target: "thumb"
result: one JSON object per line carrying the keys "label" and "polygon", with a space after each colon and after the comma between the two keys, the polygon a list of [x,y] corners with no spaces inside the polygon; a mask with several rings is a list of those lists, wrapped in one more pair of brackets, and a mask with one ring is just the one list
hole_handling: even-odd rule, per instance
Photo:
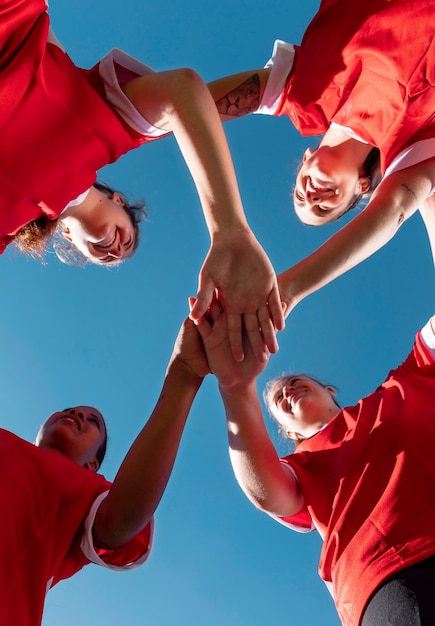
{"label": "thumb", "polygon": [[189,316],[194,322],[198,322],[207,312],[211,305],[213,298],[215,287],[212,280],[200,281],[196,300],[195,298],[189,299],[190,312]]}

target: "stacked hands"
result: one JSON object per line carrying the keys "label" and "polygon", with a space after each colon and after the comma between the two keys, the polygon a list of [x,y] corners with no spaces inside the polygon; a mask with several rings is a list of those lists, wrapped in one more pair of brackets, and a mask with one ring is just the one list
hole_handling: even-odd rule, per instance
{"label": "stacked hands", "polygon": [[[261,333],[257,330],[257,334],[260,339],[261,353],[254,353],[253,344],[249,341],[247,333],[242,329],[241,335],[244,358],[238,361],[234,359],[230,338],[226,311],[215,293],[212,302],[205,315],[195,323],[188,317],[184,320],[175,343],[173,354],[169,365],[169,369],[177,360],[186,371],[190,375],[200,383],[205,376],[211,373],[215,375],[219,383],[220,388],[229,390],[244,387],[255,382],[257,377],[264,371],[271,353]],[[199,301],[191,296],[188,301],[191,312]]]}
{"label": "stacked hands", "polygon": [[204,326],[219,321],[219,330],[223,332],[221,326],[225,324],[226,341],[229,347],[229,354],[237,361],[243,361],[248,345],[256,359],[261,362],[270,354],[278,351],[276,332],[284,329],[284,305],[281,301],[277,278],[271,263],[264,251],[249,229],[244,229],[226,238],[213,242],[200,273],[197,298],[191,301],[190,318],[197,324],[203,338]]}

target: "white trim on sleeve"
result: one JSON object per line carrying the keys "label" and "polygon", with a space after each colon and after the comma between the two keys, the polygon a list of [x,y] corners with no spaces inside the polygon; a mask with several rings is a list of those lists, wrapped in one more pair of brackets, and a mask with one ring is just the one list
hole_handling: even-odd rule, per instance
{"label": "white trim on sleeve", "polygon": [[368,144],[368,142],[363,139],[349,127],[337,124],[338,123],[332,122],[331,122],[330,126],[331,128],[335,128],[343,130],[346,134],[357,141],[362,142],[360,143]]}
{"label": "white trim on sleeve", "polygon": [[435,334],[432,328],[430,319],[422,329],[421,328],[420,335],[422,340],[428,349],[435,361]]}
{"label": "white trim on sleeve", "polygon": [[293,45],[281,40],[276,40],[274,46],[271,58],[264,67],[271,69],[264,93],[259,108],[255,113],[273,115],[278,107],[287,78],[293,66],[295,50]]}
{"label": "white trim on sleeve", "polygon": [[104,82],[106,97],[120,116],[137,132],[142,135],[148,137],[159,137],[167,134],[169,131],[160,129],[154,126],[145,119],[123,92],[119,84],[114,65],[114,61],[127,69],[141,76],[149,75],[155,73],[153,69],[137,60],[121,50],[117,49],[112,49],[106,56],[102,58],[99,64],[99,73]]}
{"label": "white trim on sleeve", "polygon": [[152,547],[154,531],[154,519],[151,520],[150,525],[150,538],[148,550],[136,561],[120,566],[112,565],[103,561],[97,554],[93,544],[92,529],[97,511],[102,501],[108,496],[109,489],[98,496],[94,502],[85,521],[85,528],[80,546],[83,553],[90,561],[96,564],[109,569],[120,571],[132,570],[137,568],[143,564],[148,558]]}

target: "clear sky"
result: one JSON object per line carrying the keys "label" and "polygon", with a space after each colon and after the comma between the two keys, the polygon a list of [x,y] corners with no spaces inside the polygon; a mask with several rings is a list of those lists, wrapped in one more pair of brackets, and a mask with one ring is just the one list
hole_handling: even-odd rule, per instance
{"label": "clear sky", "polygon": [[[106,415],[110,436],[108,456],[101,470],[111,480],[129,446],[155,405],[177,330],[187,311],[187,297],[196,293],[197,275],[209,243],[196,192],[173,138],[168,138],[135,151],[100,173],[103,179],[132,196],[145,197],[150,217],[142,228],[142,246],[133,260],[116,269],[66,267],[50,255],[45,266],[9,250],[0,261],[0,274],[3,296],[0,317],[4,358],[2,426],[32,441],[39,425],[54,410],[75,404],[93,404]],[[138,625],[165,626],[265,626],[279,621],[298,626],[337,626],[339,622],[331,598],[316,572],[321,539],[315,533],[299,536],[252,508],[239,489],[232,474],[228,458],[224,416],[214,380],[210,377],[201,388],[188,423],[173,475],[157,514],[154,550],[147,564],[133,573],[117,574],[92,565],[48,594],[44,626]],[[280,353],[274,356],[259,383],[260,390],[268,378],[290,369],[310,372],[338,386],[340,404],[352,404],[375,387],[409,352],[415,333],[434,310],[432,259],[422,223],[416,215],[382,252],[296,307],[279,337]],[[120,47],[158,70],[192,66],[207,80],[238,71],[260,67],[268,60],[275,37],[298,43],[318,4],[316,0],[266,2],[239,0],[144,3],[137,0],[62,3],[52,0],[50,9],[54,31],[77,64],[89,68],[112,47]],[[288,120],[253,116],[226,125],[248,221],[279,272],[292,265],[326,239],[337,227],[315,229],[302,226],[294,216],[290,195],[294,172],[304,148],[314,143],[300,139]],[[282,455],[290,448],[267,423]]]}

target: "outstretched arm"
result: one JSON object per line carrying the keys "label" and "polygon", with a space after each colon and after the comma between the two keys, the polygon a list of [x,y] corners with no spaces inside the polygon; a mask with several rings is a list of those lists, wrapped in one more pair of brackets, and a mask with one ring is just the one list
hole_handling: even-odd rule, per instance
{"label": "outstretched arm", "polygon": [[303,505],[303,497],[294,476],[283,468],[266,429],[256,388],[256,378],[264,369],[267,363],[267,358],[260,364],[256,359],[247,345],[244,362],[236,363],[231,357],[224,314],[215,303],[211,309],[212,323],[202,319],[198,327],[203,340],[211,370],[218,377],[220,391],[226,411],[230,458],[237,481],[249,500],[257,507],[266,512],[279,516],[290,516],[300,511]]}
{"label": "outstretched arm", "polygon": [[209,371],[203,348],[197,331],[192,321],[188,319],[184,322],[177,339],[167,370],[162,390],[154,411],[128,452],[116,476],[107,498],[100,505],[94,524],[93,533],[95,546],[112,550],[125,544],[144,528],[154,514],[166,487],[173,467],[183,431],[192,403],[204,377]]}
{"label": "outstretched arm", "polygon": [[284,319],[282,314],[276,277],[269,259],[255,238],[246,220],[230,153],[216,106],[206,85],[193,70],[181,69],[136,78],[123,85],[125,93],[144,117],[155,126],[173,132],[196,185],[211,239],[211,247],[200,272],[197,301],[191,313],[192,319],[199,320],[206,312],[211,303],[214,289],[218,289],[226,305],[232,351],[235,359],[243,359],[241,328],[242,316],[247,316],[249,338],[259,359],[260,358],[261,332],[271,352],[277,351],[276,332],[284,327]]}
{"label": "outstretched arm", "polygon": [[386,244],[396,233],[404,221],[408,219],[425,201],[435,181],[435,160],[430,160],[423,163],[392,174],[381,182],[365,209],[350,222],[335,234],[313,253],[283,273],[278,278],[282,302],[286,304],[285,316],[304,298],[319,289],[366,259]]}

